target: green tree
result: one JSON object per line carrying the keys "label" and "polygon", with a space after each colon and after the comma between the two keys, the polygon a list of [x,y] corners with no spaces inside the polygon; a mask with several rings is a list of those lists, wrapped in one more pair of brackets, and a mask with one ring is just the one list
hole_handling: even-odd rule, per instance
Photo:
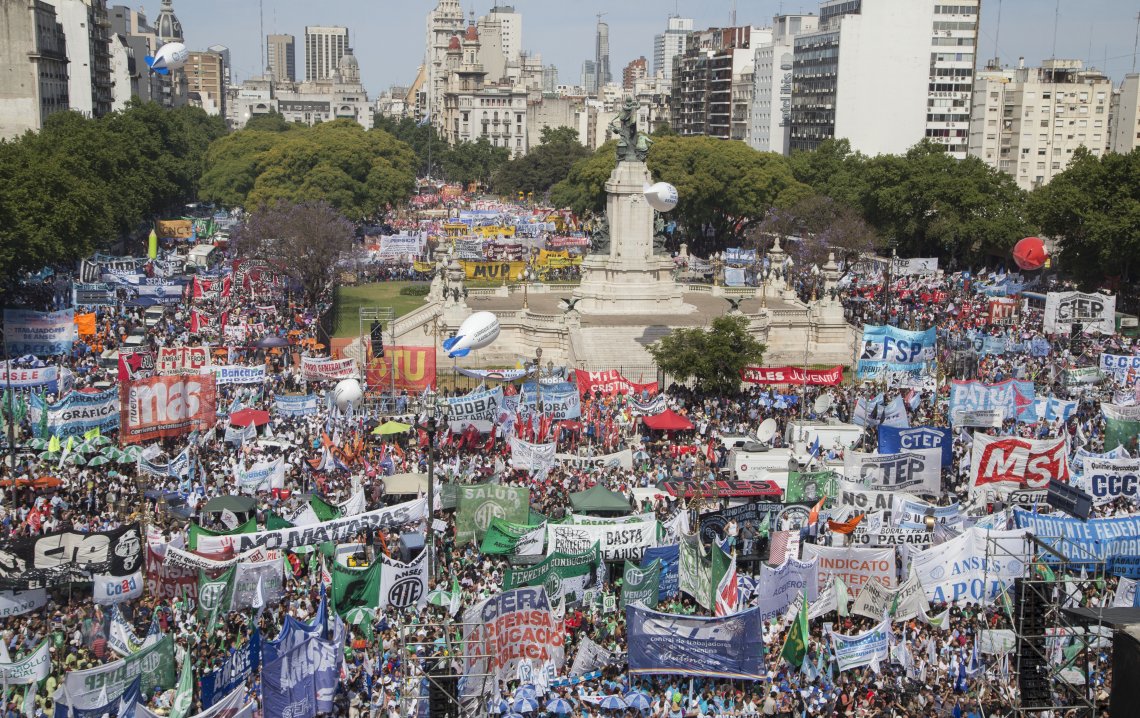
{"label": "green tree", "polygon": [[1048,184],[1033,191],[1029,197],[1029,214],[1046,235],[1056,238],[1060,246],[1059,266],[1092,287],[1106,278],[1119,279],[1128,289],[1134,285],[1133,271],[1140,245],[1140,149],[1127,154],[1107,153],[1099,158],[1083,147],[1075,152],[1067,168]]}
{"label": "green tree", "polygon": [[677,328],[648,348],[659,368],[681,381],[695,379],[702,390],[718,394],[734,394],[739,391],[741,370],[746,367],[762,364],[766,347],[748,332],[749,320],[742,314],[729,314],[715,318],[710,327]]}
{"label": "green tree", "polygon": [[572,165],[566,177],[551,188],[550,201],[555,207],[568,207],[578,215],[583,217],[590,213],[599,214],[604,211],[606,201],[605,184],[616,165],[616,141],[609,141],[594,153],[578,161]]}
{"label": "green tree", "polygon": [[590,151],[577,141],[577,131],[570,128],[544,128],[541,143],[523,156],[515,158],[503,165],[494,176],[493,185],[495,191],[501,194],[513,195],[518,192],[533,193],[537,196],[542,196],[559,181],[566,177],[574,163],[590,155]]}
{"label": "green tree", "polygon": [[462,142],[444,152],[440,161],[444,179],[466,185],[473,182],[487,184],[496,171],[510,159],[509,148],[493,146],[485,137],[480,137],[476,142]]}
{"label": "green tree", "polygon": [[862,209],[869,187],[864,175],[867,156],[851,151],[849,140],[844,139],[828,139],[813,151],[801,151],[792,153],[789,158],[789,164],[796,179],[808,185],[818,193],[844,205]]}
{"label": "green tree", "polygon": [[[817,264],[821,266],[827,261],[829,254],[834,253],[837,259],[856,257],[861,254],[875,252],[879,241],[874,229],[868,226],[856,209],[839,203],[827,196],[812,195],[785,209],[774,209],[756,228],[756,238],[762,249],[769,247],[773,238],[780,237],[786,249],[795,254],[798,261],[807,265]],[[792,244],[784,241],[791,237],[798,238]]]}
{"label": "green tree", "polygon": [[415,157],[410,148],[383,130],[366,131],[352,120],[336,120],[280,133],[242,130],[215,143],[207,153],[207,164],[201,191],[202,198],[229,206],[258,206],[284,202],[326,201],[350,219],[356,220],[372,216],[385,207],[396,205],[410,195],[415,185]]}
{"label": "green tree", "polygon": [[254,115],[249,118],[242,129],[252,131],[277,132],[283,132],[302,126],[295,123],[289,123],[281,113],[274,111],[268,112],[270,113]]}
{"label": "green tree", "polygon": [[447,142],[439,136],[434,126],[429,123],[421,124],[408,117],[397,119],[381,115],[374,115],[374,129],[379,129],[389,133],[397,139],[411,147],[416,157],[415,173],[417,177],[436,176],[449,149]]}
{"label": "green tree", "polygon": [[1032,230],[1026,212],[1026,194],[1017,187],[1013,178],[988,166],[976,156],[959,161],[946,153],[940,145],[925,140],[910,149],[905,155],[882,155],[866,161],[865,176],[869,188],[863,204],[864,217],[884,238],[896,242],[903,256],[949,256],[954,260],[972,261],[990,255],[1006,256],[1014,243]]}

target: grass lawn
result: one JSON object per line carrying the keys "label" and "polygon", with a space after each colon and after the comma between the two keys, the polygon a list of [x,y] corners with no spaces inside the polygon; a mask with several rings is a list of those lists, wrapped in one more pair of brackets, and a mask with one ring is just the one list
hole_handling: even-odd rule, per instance
{"label": "grass lawn", "polygon": [[424,296],[406,296],[399,293],[401,288],[413,284],[427,284],[402,281],[350,286],[341,286],[337,288],[340,304],[334,333],[336,337],[356,337],[360,331],[358,309],[363,306],[368,307],[392,307],[397,317],[411,312],[424,304]]}

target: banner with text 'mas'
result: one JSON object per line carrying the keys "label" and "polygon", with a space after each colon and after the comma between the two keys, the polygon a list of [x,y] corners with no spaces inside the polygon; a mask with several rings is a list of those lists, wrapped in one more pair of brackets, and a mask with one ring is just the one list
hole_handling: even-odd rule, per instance
{"label": "banner with text 'mas'", "polygon": [[123,444],[134,443],[187,434],[194,430],[208,431],[216,422],[216,387],[213,375],[188,375],[184,376],[155,376],[120,385],[120,439]]}

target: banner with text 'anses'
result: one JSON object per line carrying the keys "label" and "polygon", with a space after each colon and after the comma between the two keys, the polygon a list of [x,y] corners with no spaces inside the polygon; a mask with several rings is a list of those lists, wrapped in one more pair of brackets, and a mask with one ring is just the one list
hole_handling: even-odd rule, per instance
{"label": "banner with text 'anses'", "polygon": [[187,434],[193,430],[208,431],[216,422],[216,389],[214,377],[210,375],[156,376],[120,384],[120,439],[123,444],[142,442],[161,437],[169,437]]}
{"label": "banner with text 'anses'", "polygon": [[1057,438],[1038,440],[1025,439],[1018,437],[996,437],[981,433],[975,433],[971,450],[970,485],[972,494],[992,489],[1003,492],[1026,490],[1045,489],[1051,479],[1068,483],[1070,476],[1068,461],[1068,434]]}
{"label": "banner with text 'anses'", "polygon": [[15,309],[4,309],[4,338],[6,354],[10,356],[20,356],[28,354],[43,356],[69,353],[76,338],[76,328],[74,322],[74,308],[55,312],[43,312]]}
{"label": "banner with text 'anses'", "polygon": [[829,369],[806,369],[798,367],[746,367],[741,370],[741,380],[747,383],[760,384],[783,384],[823,386],[834,386],[843,382],[843,371],[842,366],[836,366]]}

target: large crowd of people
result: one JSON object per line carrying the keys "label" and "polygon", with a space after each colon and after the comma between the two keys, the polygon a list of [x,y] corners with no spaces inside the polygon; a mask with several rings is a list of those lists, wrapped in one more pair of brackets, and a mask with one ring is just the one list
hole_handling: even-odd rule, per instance
{"label": "large crowd of people", "polygon": [[[877,452],[880,425],[951,428],[951,461],[941,466],[938,494],[924,496],[937,508],[957,507],[953,530],[935,531],[930,552],[973,527],[1015,529],[1010,497],[978,492],[971,479],[971,445],[981,433],[1038,440],[1066,437],[1067,458],[1137,456],[1136,433],[1109,447],[1103,405],[1135,406],[1136,372],[1098,373],[1094,381],[1072,380],[1107,355],[1137,356],[1135,339],[1116,333],[1045,332],[1045,307],[1021,291],[1012,321],[990,322],[990,303],[1006,276],[930,273],[900,276],[871,261],[849,267],[838,293],[852,324],[936,332],[936,344],[920,369],[888,372],[834,386],[746,386],[734,396],[709,394],[699,384],[581,393],[577,416],[558,420],[519,408],[520,383],[487,381],[516,410],[489,430],[425,428],[430,395],[406,391],[398,410],[379,411],[328,397],[342,378],[313,372],[313,362],[332,361],[320,321],[332,298],[301,307],[271,265],[245,272],[236,256],[210,271],[185,276],[161,256],[124,272],[181,289],[177,303],[148,305],[143,293],[115,292],[113,303],[72,306],[73,291],[115,282],[116,268],[95,281],[62,271],[20,283],[14,303],[36,313],[72,309],[87,324],[65,354],[19,353],[8,361],[3,411],[14,431],[0,482],[0,624],[5,716],[92,715],[106,703],[117,716],[122,684],[111,682],[84,703],[66,676],[119,662],[169,636],[177,681],[142,679],[138,705],[156,714],[183,718],[209,709],[229,684],[252,715],[278,718],[266,695],[283,684],[266,666],[306,626],[336,649],[335,686],[293,717],[321,712],[356,717],[435,715],[436,673],[465,673],[453,691],[474,715],[684,718],[714,716],[1007,716],[1020,704],[1017,657],[1005,639],[1017,626],[1019,596],[1012,582],[995,595],[929,602],[903,621],[854,613],[858,591],[816,609],[826,586],[794,592],[762,619],[758,669],[746,676],[721,676],[715,665],[653,670],[632,630],[624,602],[622,561],[603,561],[589,590],[558,595],[560,582],[542,582],[562,648],[558,660],[479,660],[468,634],[484,603],[509,593],[507,578],[539,557],[482,549],[489,522],[476,519],[475,539],[462,535],[463,486],[490,485],[527,497],[525,528],[620,520],[573,508],[574,495],[598,485],[627,501],[626,513],[658,523],[654,549],[694,540],[703,517],[753,502],[707,489],[734,475],[732,437],[753,434],[764,419],[775,419],[770,449],[789,449],[804,471],[846,473],[853,456]],[[808,545],[848,549],[852,518],[873,516],[830,494],[787,525],[749,520],[702,547],[733,557],[727,609],[685,591],[686,575],[669,585],[663,569],[654,612],[713,622],[756,611],[766,570],[809,558]],[[68,396],[118,392],[134,411],[132,388],[154,375],[179,376],[131,357],[161,361],[163,348],[204,347],[209,364],[258,370],[252,383],[217,383],[210,419],[142,441],[124,440],[123,426],[72,429],[61,403]],[[81,534],[115,535],[136,526],[144,544],[143,589],[125,600],[95,600],[105,566],[52,573],[24,556],[40,537]],[[409,522],[370,524],[332,544],[266,546],[267,556],[203,550],[200,536],[255,536],[287,526],[314,526],[426,500],[422,476],[433,467],[435,505]],[[1073,635],[1054,636],[1047,649],[1070,673],[1046,677],[1057,705],[1095,705],[1104,716],[1112,686],[1111,642],[1092,632],[1088,648]],[[1012,379],[1030,382],[1036,395],[1071,407],[1058,415],[1004,416],[988,428],[962,426],[951,413],[954,379],[996,384]],[[367,602],[338,587],[337,566],[409,565],[408,534],[426,537],[432,568],[422,595],[405,606]],[[259,560],[280,562],[280,586],[270,592],[259,578],[253,600],[206,611],[203,588],[227,567]],[[1073,607],[1121,606],[1128,579],[1100,565],[1053,576]],[[807,446],[785,430],[800,419],[859,424],[859,442]],[[841,666],[835,636],[864,636],[886,623],[888,654]],[[419,270],[381,260],[364,272],[369,281],[417,279]],[[1133,514],[1136,493],[1096,503],[1093,518]],[[688,420],[692,429],[656,432],[643,419],[668,409]],[[212,500],[241,495],[253,500],[246,511],[203,511]],[[548,459],[517,468],[520,446],[553,446]],[[46,642],[49,659],[41,674],[14,670]],[[811,602],[802,656],[787,650]],[[897,397],[905,407],[905,425],[885,415]],[[1063,292],[1066,285],[1040,278],[1034,292]],[[572,459],[625,453],[630,458],[596,464]],[[909,580],[899,551],[891,587]],[[662,482],[705,488],[687,498]],[[859,493],[858,476],[846,476],[842,493]],[[261,656],[232,669],[257,641]],[[265,481],[249,477],[269,465]]]}

